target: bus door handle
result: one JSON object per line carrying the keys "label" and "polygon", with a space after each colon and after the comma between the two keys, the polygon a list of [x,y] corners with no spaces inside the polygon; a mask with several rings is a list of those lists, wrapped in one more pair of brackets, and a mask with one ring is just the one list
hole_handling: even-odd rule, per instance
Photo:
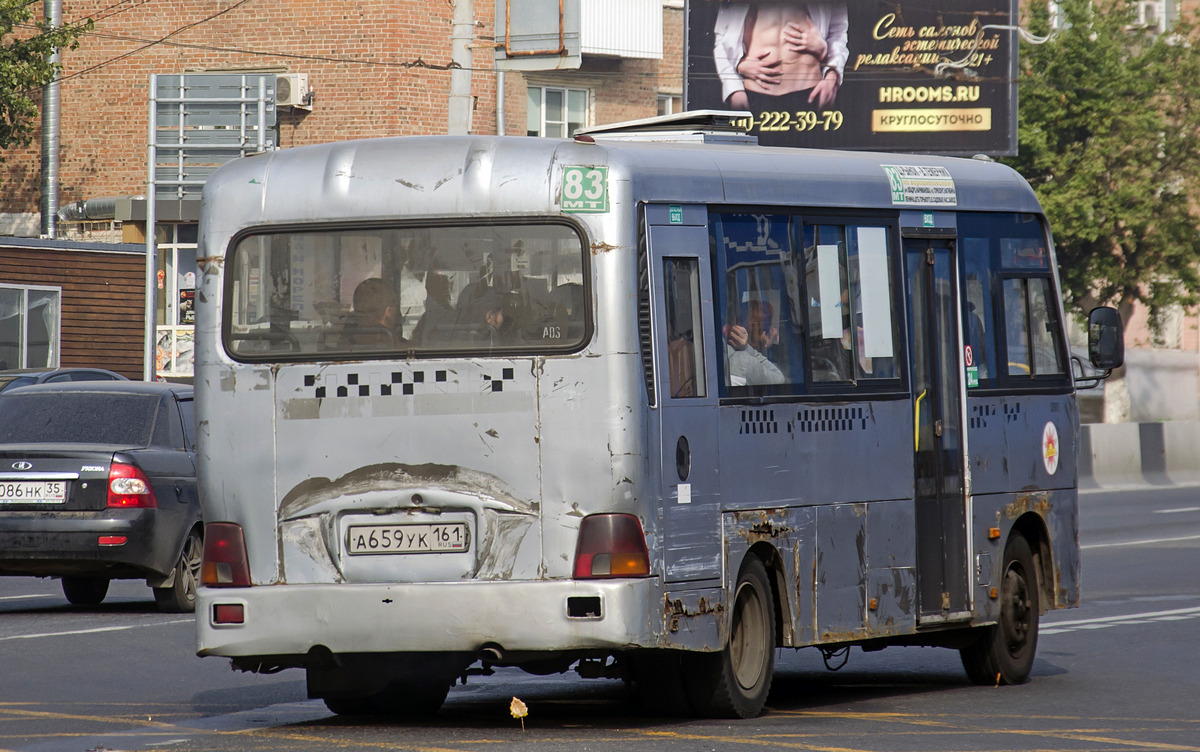
{"label": "bus door handle", "polygon": [[914,451],[919,453],[920,431],[920,406],[921,400],[927,395],[927,389],[922,391],[915,401],[914,408]]}

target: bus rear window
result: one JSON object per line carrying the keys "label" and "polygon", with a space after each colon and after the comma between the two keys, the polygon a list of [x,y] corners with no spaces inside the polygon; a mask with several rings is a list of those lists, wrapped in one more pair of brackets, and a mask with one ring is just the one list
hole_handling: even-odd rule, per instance
{"label": "bus rear window", "polygon": [[232,356],[247,360],[334,359],[341,357],[417,357],[455,354],[477,356],[497,351],[566,352],[582,346],[587,326],[583,243],[576,229],[563,223],[512,224],[411,227],[360,226],[253,233],[237,239],[228,259],[224,326],[227,347]]}

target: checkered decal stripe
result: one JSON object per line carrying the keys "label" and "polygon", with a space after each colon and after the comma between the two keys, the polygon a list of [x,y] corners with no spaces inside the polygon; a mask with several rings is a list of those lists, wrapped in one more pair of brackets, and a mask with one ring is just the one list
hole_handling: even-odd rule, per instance
{"label": "checkered decal stripe", "polygon": [[971,405],[971,416],[969,419],[969,427],[973,429],[980,428],[986,428],[988,425],[988,418],[997,415],[997,409],[995,405],[985,405]]}
{"label": "checkered decal stripe", "polygon": [[806,408],[799,411],[797,415],[795,427],[797,432],[805,433],[840,432],[844,431],[867,430],[867,420],[864,407],[831,407],[829,408]]}
{"label": "checkered decal stripe", "polygon": [[[358,373],[337,374],[330,376],[308,374],[304,376],[304,388],[312,390],[311,396],[316,399],[359,397],[387,397],[399,395],[413,395],[420,392],[423,385],[428,384],[431,377],[432,383],[446,383],[449,379],[449,372],[445,368],[431,371],[417,370],[408,373],[393,371],[378,384],[371,383],[370,375]],[[481,382],[485,391],[503,392],[505,383],[515,379],[514,368],[508,367],[496,372],[486,372],[481,375]]]}
{"label": "checkered decal stripe", "polygon": [[741,413],[739,435],[752,434],[779,434],[779,425],[775,418],[775,409],[743,409]]}

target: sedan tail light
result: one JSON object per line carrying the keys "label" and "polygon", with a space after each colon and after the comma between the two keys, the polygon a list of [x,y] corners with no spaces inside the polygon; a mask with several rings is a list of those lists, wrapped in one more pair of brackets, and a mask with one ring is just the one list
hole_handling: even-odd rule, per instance
{"label": "sedan tail light", "polygon": [[157,508],[156,497],[145,474],[137,467],[129,464],[112,462],[109,473],[107,496],[107,506],[111,508]]}
{"label": "sedan tail light", "polygon": [[247,587],[251,584],[247,553],[242,528],[234,523],[210,523],[205,526],[204,547],[201,568],[201,584],[208,587]]}
{"label": "sedan tail light", "polygon": [[576,579],[630,577],[647,576],[650,572],[648,551],[643,530],[637,517],[626,514],[594,514],[584,518],[581,524],[575,558],[574,575]]}

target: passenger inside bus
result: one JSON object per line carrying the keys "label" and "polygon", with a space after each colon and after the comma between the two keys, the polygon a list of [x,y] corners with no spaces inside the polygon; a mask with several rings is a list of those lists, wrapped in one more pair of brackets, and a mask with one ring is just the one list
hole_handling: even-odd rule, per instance
{"label": "passenger inside bus", "polygon": [[778,343],[778,331],[772,324],[773,309],[767,301],[755,300],[747,306],[745,317],[725,325],[727,372],[730,386],[746,386],[782,384],[785,380],[784,374],[766,353]]}
{"label": "passenger inside bus", "polygon": [[369,277],[358,284],[353,294],[351,319],[342,330],[343,345],[353,348],[385,348],[403,344],[405,340],[397,334],[397,304],[395,292],[387,282],[377,277]]}
{"label": "passenger inside bus", "polygon": [[463,319],[461,315],[465,314],[470,324],[469,334],[472,342],[476,344],[485,344],[491,347],[511,345],[515,342],[516,328],[511,313],[507,314],[509,301],[508,296],[493,289],[484,292],[471,302],[466,310],[460,307],[460,323]]}

